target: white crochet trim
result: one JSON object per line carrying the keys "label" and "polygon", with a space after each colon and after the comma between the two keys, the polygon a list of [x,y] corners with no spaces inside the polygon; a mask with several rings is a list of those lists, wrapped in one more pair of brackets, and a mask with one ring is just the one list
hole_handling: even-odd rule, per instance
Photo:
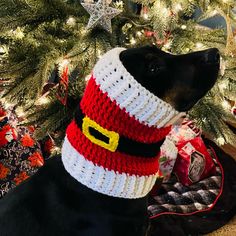
{"label": "white crochet trim", "polygon": [[110,196],[130,199],[141,198],[147,195],[151,190],[159,174],[147,176],[141,176],[129,175],[125,173],[119,174],[118,172],[110,171],[94,164],[94,163],[85,159],[83,155],[78,152],[74,148],[70,143],[66,136],[62,148],[62,159],[64,166],[68,173],[78,181],[89,188],[93,190]]}
{"label": "white crochet trim", "polygon": [[106,53],[96,64],[93,71],[96,82],[104,93],[108,92],[107,93],[111,100],[116,102],[121,108],[125,108],[128,113],[133,116],[137,120],[149,126],[155,126],[159,128],[162,127],[175,116],[179,113],[169,104],[160,99],[153,94],[136,81],[132,75],[125,68],[120,60],[119,55],[126,48],[114,48]]}

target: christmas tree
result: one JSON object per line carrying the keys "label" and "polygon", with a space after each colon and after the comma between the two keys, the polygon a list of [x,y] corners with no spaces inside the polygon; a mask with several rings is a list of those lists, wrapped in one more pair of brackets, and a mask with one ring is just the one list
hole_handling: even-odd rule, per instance
{"label": "christmas tree", "polygon": [[[191,118],[195,119],[204,132],[221,145],[227,143],[234,145],[235,135],[233,126],[236,126],[235,112],[236,90],[236,40],[234,36],[233,26],[236,22],[236,4],[234,0],[160,0],[152,1],[148,0],[122,1],[101,0],[97,1],[89,0],[82,1],[76,0],[22,0],[10,1],[0,0],[0,63],[1,101],[6,106],[15,106],[18,116],[23,117],[22,125],[31,124],[36,125],[36,136],[41,139],[58,131],[63,133],[64,129],[73,116],[73,112],[83,91],[86,79],[98,58],[105,52],[114,47],[135,47],[149,44],[153,44],[166,51],[177,54],[206,49],[212,47],[218,47],[222,56],[221,71],[217,84],[190,112]],[[214,29],[204,26],[204,21],[216,15],[223,17],[227,27]]]}

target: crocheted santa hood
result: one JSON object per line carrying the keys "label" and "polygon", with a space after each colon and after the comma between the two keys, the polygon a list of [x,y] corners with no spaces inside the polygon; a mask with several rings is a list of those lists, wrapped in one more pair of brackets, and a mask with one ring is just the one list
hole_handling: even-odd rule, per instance
{"label": "crocheted santa hood", "polygon": [[68,126],[62,150],[62,160],[65,168],[70,174],[74,178],[91,189],[110,196],[125,198],[140,198],[146,196],[152,188],[158,176],[158,153],[165,137],[170,132],[170,126],[164,127],[170,120],[178,114],[170,105],[157,97],[146,89],[133,78],[123,65],[119,57],[124,48],[115,48],[106,53],[97,63],[94,68],[93,73],[88,83],[83,97],[74,120]]}

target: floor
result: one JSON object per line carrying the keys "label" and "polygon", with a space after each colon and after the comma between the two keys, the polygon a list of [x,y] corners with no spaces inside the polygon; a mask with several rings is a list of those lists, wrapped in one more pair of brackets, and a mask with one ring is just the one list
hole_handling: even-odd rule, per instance
{"label": "floor", "polygon": [[209,236],[235,236],[236,234],[236,215],[227,225],[217,230],[210,234],[207,235]]}
{"label": "floor", "polygon": [[[209,236],[236,236],[236,215],[228,224],[214,232],[210,234],[207,235]],[[224,151],[228,153],[236,160],[236,148],[229,145],[224,145],[223,148]]]}

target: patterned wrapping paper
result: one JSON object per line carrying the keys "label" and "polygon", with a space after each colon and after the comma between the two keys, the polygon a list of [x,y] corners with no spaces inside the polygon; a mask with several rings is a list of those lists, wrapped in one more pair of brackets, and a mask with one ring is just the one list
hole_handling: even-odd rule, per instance
{"label": "patterned wrapping paper", "polygon": [[11,189],[15,187],[28,178],[34,174],[44,163],[44,159],[43,159],[39,144],[32,138],[33,132],[30,128],[24,127],[16,127],[17,119],[13,112],[9,111],[8,113],[1,117],[0,122],[0,161],[0,199]]}
{"label": "patterned wrapping paper", "polygon": [[185,186],[179,182],[174,173],[168,181],[169,182],[164,183],[154,192],[152,192],[148,208],[149,217],[154,218],[159,216],[163,214],[178,214],[176,215],[191,214],[207,210],[212,208],[220,195],[222,190],[223,184],[222,179],[223,171],[221,166],[212,150],[208,149],[216,165],[216,173],[200,181],[189,186]]}

